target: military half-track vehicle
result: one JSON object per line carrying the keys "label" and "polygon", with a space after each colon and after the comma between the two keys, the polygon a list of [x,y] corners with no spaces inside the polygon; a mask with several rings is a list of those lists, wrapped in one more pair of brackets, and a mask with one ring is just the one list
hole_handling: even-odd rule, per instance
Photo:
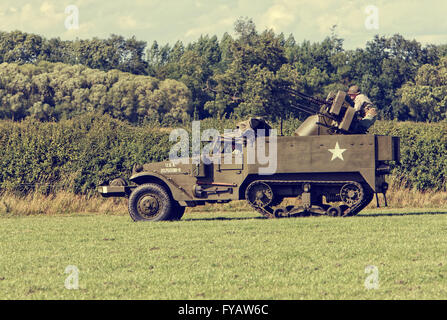
{"label": "military half-track vehicle", "polygon": [[[385,196],[388,187],[384,177],[390,173],[390,161],[400,161],[399,137],[384,136],[367,134],[356,129],[356,113],[346,93],[340,91],[324,100],[311,97],[294,92],[299,98],[294,106],[305,112],[312,114],[296,131],[294,136],[276,136],[276,143],[276,158],[275,171],[268,174],[261,174],[259,169],[266,165],[248,161],[250,142],[247,136],[240,138],[240,153],[230,152],[233,161],[220,161],[208,163],[202,159],[180,163],[167,161],[134,166],[129,185],[124,179],[116,179],[108,185],[100,186],[98,190],[104,197],[128,197],[128,206],[130,215],[134,221],[178,220],[183,216],[186,207],[200,206],[209,203],[225,203],[235,200],[246,200],[253,209],[268,218],[292,217],[311,215],[354,216],[369,204],[379,192]],[[257,118],[253,118],[239,125],[240,135],[250,129],[269,128],[268,124]],[[280,206],[284,199],[300,197],[301,206]],[[264,139],[266,146],[273,142],[273,137],[266,134],[253,139]],[[223,136],[220,142],[224,148],[226,140],[235,138]],[[235,161],[237,156],[241,161]]]}

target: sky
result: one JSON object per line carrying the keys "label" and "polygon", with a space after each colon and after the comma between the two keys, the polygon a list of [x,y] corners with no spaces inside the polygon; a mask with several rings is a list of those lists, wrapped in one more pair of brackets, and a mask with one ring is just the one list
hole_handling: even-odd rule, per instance
{"label": "sky", "polygon": [[178,40],[188,43],[196,40],[202,35],[216,35],[220,38],[226,32],[234,35],[234,22],[241,17],[247,17],[253,20],[259,30],[272,29],[277,33],[282,32],[287,36],[292,33],[298,43],[304,40],[320,41],[331,34],[331,27],[335,26],[336,34],[343,39],[345,49],[361,48],[377,34],[389,36],[399,33],[409,40],[415,39],[423,44],[447,44],[447,0],[255,0],[68,0],[2,0],[0,8],[0,31],[17,30],[39,34],[48,38],[58,37],[64,40],[95,38],[107,38],[111,33],[128,37],[135,36],[139,40],[147,41],[149,45],[155,40],[160,44],[173,44]]}

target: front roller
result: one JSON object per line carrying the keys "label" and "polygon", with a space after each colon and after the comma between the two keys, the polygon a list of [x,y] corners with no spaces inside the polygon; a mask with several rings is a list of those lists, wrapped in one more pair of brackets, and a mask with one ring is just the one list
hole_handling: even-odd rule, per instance
{"label": "front roller", "polygon": [[180,206],[176,201],[172,200],[165,188],[157,184],[151,183],[141,185],[134,189],[130,195],[128,204],[129,214],[134,221],[155,221],[178,220],[183,216],[185,208]]}

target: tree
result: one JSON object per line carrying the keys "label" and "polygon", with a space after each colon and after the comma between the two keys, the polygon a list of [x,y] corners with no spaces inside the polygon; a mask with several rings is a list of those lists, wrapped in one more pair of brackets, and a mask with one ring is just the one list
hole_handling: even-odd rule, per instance
{"label": "tree", "polygon": [[42,49],[43,38],[37,35],[24,33],[19,31],[14,31],[9,33],[4,32],[0,32],[0,62],[14,62],[20,64],[31,63],[35,63]]}
{"label": "tree", "polygon": [[272,30],[266,30],[259,35],[252,20],[247,18],[238,20],[235,24],[235,30],[238,36],[234,41],[227,38],[228,47],[225,56],[231,56],[232,60],[225,71],[217,73],[210,79],[211,90],[215,95],[215,99],[206,103],[204,108],[213,116],[219,117],[233,113],[239,116],[259,115],[273,119],[280,114],[278,110],[283,104],[283,97],[278,89],[286,84],[286,80],[283,79],[284,73],[279,71],[287,62],[283,45],[283,36],[276,36]]}
{"label": "tree", "polygon": [[367,93],[381,111],[383,118],[390,119],[396,118],[402,120],[408,119],[406,109],[401,105],[399,100],[395,98],[397,90],[406,82],[413,80],[419,67],[426,62],[436,60],[433,56],[433,52],[429,49],[421,47],[420,43],[414,40],[405,40],[401,35],[397,34],[389,38],[377,36],[371,41],[367,43],[365,50],[361,49],[357,49],[351,60],[351,77],[352,81],[357,82],[365,93]]}
{"label": "tree", "polygon": [[41,121],[55,120],[77,116],[87,112],[107,113],[117,118],[136,123],[148,118],[159,120],[168,115],[170,123],[185,121],[191,112],[190,90],[182,83],[174,80],[160,81],[152,77],[135,75],[115,70],[106,72],[79,65],[72,66],[59,63],[40,62],[37,66],[29,64],[21,65],[4,63],[0,65],[0,118],[7,118],[15,120],[20,120],[28,116],[33,116]]}
{"label": "tree", "polygon": [[418,71],[414,82],[412,81],[407,82],[399,91],[400,101],[408,110],[409,119],[416,121],[440,121],[447,118],[447,57],[443,57],[438,66],[427,64],[420,67]]}

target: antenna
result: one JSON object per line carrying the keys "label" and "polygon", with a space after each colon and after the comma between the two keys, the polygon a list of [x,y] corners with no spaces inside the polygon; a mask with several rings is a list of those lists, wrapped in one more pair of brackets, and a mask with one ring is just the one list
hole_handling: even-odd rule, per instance
{"label": "antenna", "polygon": [[280,117],[280,136],[283,136],[283,119],[284,118]]}

